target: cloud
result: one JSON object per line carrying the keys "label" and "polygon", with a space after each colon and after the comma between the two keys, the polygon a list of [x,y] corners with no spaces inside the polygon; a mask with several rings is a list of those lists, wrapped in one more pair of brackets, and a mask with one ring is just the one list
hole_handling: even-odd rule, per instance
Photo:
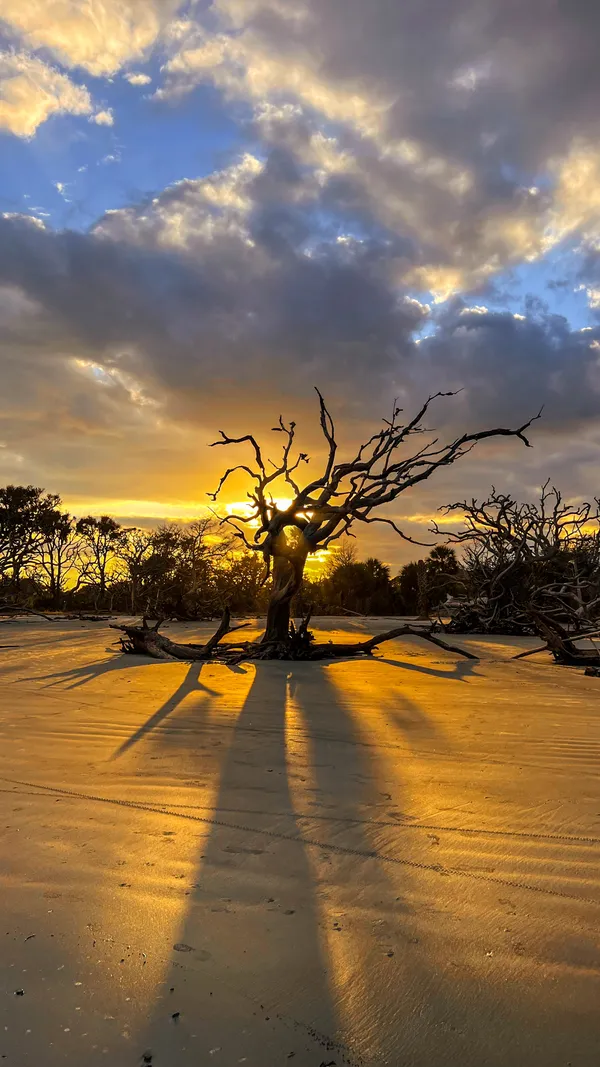
{"label": "cloud", "polygon": [[[46,232],[37,241],[22,219],[4,219],[0,244],[0,279],[9,280],[43,307],[69,347],[94,352],[97,363],[119,359],[122,366],[146,380],[174,416],[193,419],[209,409],[211,391],[226,395],[244,382],[253,389],[258,377],[268,375],[281,397],[299,389],[307,397],[316,381],[328,381],[349,404],[357,405],[356,382],[363,382],[362,404],[386,391],[413,332],[427,313],[420,303],[400,300],[387,275],[409,250],[360,242],[324,241],[308,253],[302,244],[315,203],[285,203],[282,167],[247,156],[240,163],[208,179],[180,183],[141,208],[111,212],[88,234]],[[277,183],[283,184],[281,203],[275,206],[266,197]]]}
{"label": "cloud", "polygon": [[54,181],[53,184],[56,189],[58,193],[68,204],[72,201],[67,197],[66,192],[68,187],[66,183],[59,181]]}
{"label": "cloud", "polygon": [[[400,515],[429,514],[447,499],[484,492],[492,481],[529,495],[549,474],[568,475],[570,487],[589,491],[597,456],[600,407],[600,328],[580,332],[533,300],[519,317],[457,302],[436,311],[402,291],[399,281],[412,271],[415,253],[410,243],[345,235],[333,224],[328,190],[294,168],[293,158],[280,149],[262,161],[250,155],[208,178],[178,183],[143,205],[110,212],[88,233],[53,232],[18,216],[0,220],[0,284],[33,309],[3,322],[2,365],[6,410],[0,410],[0,437],[31,465],[34,456],[56,475],[44,479],[81,495],[86,481],[100,495],[130,497],[132,477],[142,499],[199,497],[214,481],[222,458],[202,449],[220,426],[239,432],[271,426],[274,413],[298,419],[310,450],[321,450],[314,414],[313,384],[321,386],[336,413],[342,443],[354,443],[370,431],[396,395],[407,412],[435,389],[463,389],[459,396],[435,404],[431,421],[445,437],[468,428],[517,424],[545,405],[544,418],[533,433],[537,449],[514,461],[515,442],[495,443],[401,503]],[[153,487],[146,469],[148,448],[159,451]],[[49,452],[47,410],[55,413],[55,441]],[[413,337],[426,326],[429,334],[417,346]],[[384,537],[377,545],[387,553],[393,551]],[[167,469],[178,467],[171,484]],[[202,473],[193,474],[200,455]]]}
{"label": "cloud", "polygon": [[91,97],[87,89],[74,83],[68,76],[36,57],[16,52],[0,54],[0,128],[23,138],[31,138],[40,125],[54,114],[90,115],[92,109]]}
{"label": "cloud", "polygon": [[600,362],[597,343],[600,336],[600,328],[588,330],[573,329],[564,317],[553,313],[540,301],[529,300],[526,316],[503,312],[491,312],[482,307],[466,308],[458,300],[439,317],[437,329],[419,345],[419,359],[412,368],[413,387],[416,391],[432,380],[439,389],[463,389],[453,408],[457,421],[465,421],[475,410],[481,422],[509,424],[522,421],[544,407],[540,431],[567,435],[587,424],[595,424],[600,415]]}
{"label": "cloud", "polygon": [[[227,97],[249,100],[260,114],[266,105],[278,110],[288,138],[291,125],[316,120],[332,141],[328,164],[330,176],[343,180],[362,209],[396,234],[416,238],[424,249],[424,262],[415,267],[412,283],[444,300],[455,291],[476,286],[507,266],[539,258],[554,244],[597,222],[600,209],[597,192],[600,74],[593,45],[600,31],[600,10],[582,0],[550,7],[544,0],[510,6],[494,0],[450,0],[441,7],[433,0],[418,4],[391,4],[386,0],[298,0],[292,5],[269,0],[214,0],[210,28],[191,21],[181,27],[164,68],[165,82],[158,95],[178,95],[202,81],[213,82]],[[278,119],[271,116],[268,136],[277,137]]]}
{"label": "cloud", "polygon": [[[0,220],[0,284],[12,285],[44,310],[49,345],[75,352],[110,374],[128,375],[171,421],[183,424],[201,422],[218,411],[241,412],[251,394],[254,411],[272,415],[282,402],[307,411],[315,383],[335,398],[342,417],[360,433],[366,420],[377,418],[396,394],[408,408],[436,389],[464,390],[452,403],[441,407],[440,422],[450,432],[459,427],[523,421],[545,404],[544,427],[559,431],[595,424],[600,414],[599,330],[573,330],[565,319],[532,300],[522,316],[456,301],[438,312],[401,289],[413,270],[415,251],[411,243],[373,235],[361,239],[341,234],[329,190],[295,170],[293,158],[279,149],[262,162],[248,153],[236,164],[205,179],[180,182],[143,205],[109,212],[88,234],[39,230],[19,216]],[[415,344],[426,323],[428,335]]]}
{"label": "cloud", "polygon": [[112,109],[105,109],[97,112],[91,117],[89,121],[102,126],[114,126],[114,117]]}
{"label": "cloud", "polygon": [[144,73],[134,72],[130,72],[123,75],[124,79],[134,86],[144,86],[150,84],[152,80],[150,76]]}
{"label": "cloud", "polygon": [[28,51],[47,50],[64,66],[73,68],[80,67],[95,76],[111,76],[118,72],[125,64],[144,57],[154,46],[161,32],[180,5],[180,0],[89,0],[84,4],[76,0],[3,0],[0,18]]}

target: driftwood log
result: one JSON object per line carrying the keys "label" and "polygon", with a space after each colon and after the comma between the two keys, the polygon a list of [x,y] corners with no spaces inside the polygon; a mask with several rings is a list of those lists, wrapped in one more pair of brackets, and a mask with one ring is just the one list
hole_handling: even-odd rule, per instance
{"label": "driftwood log", "polygon": [[143,618],[141,626],[112,624],[111,628],[124,632],[126,636],[121,639],[121,648],[125,653],[146,655],[156,659],[193,661],[210,659],[222,639],[226,634],[242,628],[247,624],[231,627],[230,622],[230,612],[227,607],[223,613],[222,620],[215,633],[205,645],[175,643],[159,631],[164,619],[158,620],[153,626],[149,625],[147,619]]}
{"label": "driftwood log", "polygon": [[121,649],[127,654],[140,654],[163,660],[204,661],[211,660],[224,663],[233,664],[248,660],[278,659],[283,660],[323,660],[368,655],[382,643],[406,635],[416,636],[448,651],[472,660],[479,658],[472,653],[448,644],[427,630],[404,624],[363,641],[314,643],[314,634],[309,630],[310,615],[305,616],[298,628],[291,622],[287,641],[279,642],[265,636],[257,641],[220,643],[226,635],[242,628],[248,624],[232,627],[229,609],[225,609],[219,628],[205,645],[174,642],[160,632],[161,620],[150,626],[145,618],[140,626],[114,624],[112,628],[123,632],[126,636],[121,639]]}
{"label": "driftwood log", "polygon": [[42,612],[26,607],[22,607],[14,605],[2,604],[0,607],[0,616],[8,615],[8,618],[0,618],[0,622],[12,622],[15,615],[30,615],[41,618],[48,622],[56,621],[52,617],[47,615]]}
{"label": "driftwood log", "polygon": [[600,668],[600,653],[595,649],[583,649],[575,645],[577,641],[600,635],[600,630],[586,630],[574,633],[570,633],[559,623],[554,619],[550,619],[538,612],[530,612],[535,630],[546,640],[544,644],[516,655],[513,659],[521,659],[548,650],[558,664],[568,666],[582,666],[588,668]]}

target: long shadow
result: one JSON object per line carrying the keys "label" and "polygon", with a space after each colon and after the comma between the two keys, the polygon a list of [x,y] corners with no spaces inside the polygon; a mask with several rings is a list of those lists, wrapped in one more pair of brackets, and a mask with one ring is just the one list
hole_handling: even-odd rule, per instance
{"label": "long shadow", "polygon": [[394,1022],[389,1017],[389,998],[385,990],[392,978],[401,979],[396,958],[398,946],[405,947],[411,935],[411,906],[407,896],[411,878],[410,866],[388,864],[381,859],[395,830],[382,818],[391,806],[403,808],[405,790],[401,768],[394,765],[393,784],[378,743],[387,741],[367,719],[357,715],[345,690],[332,681],[343,677],[338,667],[299,664],[291,675],[291,696],[305,730],[308,749],[305,758],[311,782],[298,788],[315,814],[315,822],[303,822],[304,836],[317,838],[321,846],[314,852],[313,863],[321,894],[323,919],[326,924],[335,1003],[346,1041],[369,1061],[399,1050],[394,1045]]}
{"label": "long shadow", "polygon": [[[253,684],[236,722],[200,723],[192,733],[192,708],[183,731],[199,753],[208,737],[218,746],[229,733],[229,749],[221,767],[216,805],[203,818],[210,828],[202,847],[189,904],[145,1043],[174,1066],[194,1062],[183,1054],[198,1034],[210,1000],[213,1039],[225,1063],[244,1062],[237,1045],[227,1046],[229,1030],[247,1034],[243,1052],[250,1063],[275,1063],[292,1052],[300,1067],[331,1061],[322,1052],[327,1047],[340,1062],[360,1063],[361,1057],[389,1053],[396,1039],[395,1004],[384,991],[394,967],[393,957],[411,941],[408,895],[412,863],[388,862],[383,853],[397,827],[380,817],[389,807],[389,794],[381,791],[386,777],[367,725],[360,727],[330,680],[329,668],[313,664],[257,663]],[[181,1050],[173,1049],[163,1003],[172,988],[195,1023],[180,1022]],[[185,759],[191,773],[202,777],[206,758],[187,749]],[[394,806],[402,805],[401,774],[394,776]],[[154,743],[162,748],[174,740],[157,733]],[[405,965],[394,974],[405,979]]]}
{"label": "long shadow", "polygon": [[402,660],[391,659],[383,657],[375,657],[376,662],[435,677],[451,681],[459,681],[464,682],[470,677],[479,677],[476,671],[479,662],[469,660],[461,660],[456,663],[452,670],[440,670],[435,668],[427,667],[415,663]]}
{"label": "long shadow", "polygon": [[47,688],[59,687],[67,689],[75,689],[107,674],[125,669],[155,666],[153,667],[164,666],[164,661],[157,660],[146,656],[135,656],[115,653],[115,649],[109,648],[105,651],[112,653],[112,658],[95,661],[76,667],[61,671],[57,671],[46,675],[35,675],[19,678],[19,682],[42,681],[48,682]]}
{"label": "long shadow", "polygon": [[[259,663],[247,669],[255,675],[238,717],[234,690],[224,685],[217,701],[185,700],[195,690],[213,692],[200,684],[195,663],[177,690],[121,747],[123,751],[142,740],[144,757],[170,752],[169,769],[178,800],[189,800],[196,813],[172,813],[172,823],[149,828],[157,838],[185,826],[177,870],[187,869],[174,910],[184,909],[178,933],[160,936],[166,902],[176,898],[160,856],[153,879],[157,891],[142,903],[158,936],[155,951],[166,967],[138,1048],[150,1050],[155,1067],[190,1067],[207,1063],[269,1067],[290,1061],[297,1067],[334,1063],[370,1065],[384,1063],[429,1067],[435,1063],[504,1066],[505,1008],[524,1036],[529,1032],[502,988],[470,966],[471,943],[445,933],[454,915],[467,927],[471,913],[456,883],[436,863],[435,843],[415,830],[410,840],[382,814],[411,800],[405,763],[411,757],[397,742],[399,733],[421,730],[422,752],[434,754],[435,730],[428,736],[427,715],[405,697],[395,672],[377,671],[353,661],[352,672],[343,665]],[[192,804],[210,798],[197,788],[219,779],[212,807]],[[392,704],[406,715],[387,722]],[[413,773],[410,785],[418,799],[418,783]],[[175,712],[176,721],[158,729]]]}
{"label": "long shadow", "polygon": [[[347,1041],[367,1062],[410,1063],[420,1067],[434,1063],[463,1063],[469,1059],[469,1038],[448,1022],[464,1011],[465,987],[447,982],[443,943],[431,944],[431,916],[438,911],[436,883],[440,878],[434,841],[425,833],[407,839],[402,830],[386,823],[385,815],[392,805],[395,810],[415,807],[415,776],[409,781],[401,763],[410,754],[398,753],[399,733],[409,737],[417,728],[422,759],[437,758],[441,733],[420,708],[397,691],[381,696],[376,677],[370,687],[360,688],[336,664],[315,669],[314,665],[297,665],[292,672],[290,693],[306,728],[315,815],[327,812],[328,822],[303,823],[304,837],[319,839],[317,883],[327,917],[334,1002]],[[476,1022],[471,1038],[479,1046],[483,1063],[488,1044],[484,1026],[478,1031]],[[407,716],[389,715],[392,703],[406,701]],[[323,730],[324,715],[332,735],[329,740]]]}
{"label": "long shadow", "polygon": [[[302,1067],[334,1060],[337,1025],[332,1005],[313,871],[291,794],[286,733],[286,708],[288,700],[288,665],[258,662],[249,692],[233,728],[228,710],[213,704],[211,724],[187,719],[185,762],[190,774],[205,777],[207,760],[214,759],[214,747],[228,742],[227,753],[220,766],[218,794],[201,849],[188,906],[145,1040],[159,1062],[175,1067],[203,1062],[200,1049],[218,1050],[219,1063],[275,1064],[289,1060]],[[171,989],[177,994],[178,1030],[176,1048],[171,1025],[163,1004]],[[155,744],[162,747],[173,742],[156,734]]]}
{"label": "long shadow", "polygon": [[201,668],[206,665],[201,661],[190,663],[187,673],[182,683],[167,701],[142,724],[113,754],[110,758],[111,762],[122,756],[138,743],[143,740],[183,703],[190,694],[198,692],[214,697],[220,696],[219,692],[207,686],[200,681]]}
{"label": "long shadow", "polygon": [[[316,880],[330,930],[329,951],[333,1003],[346,1040],[369,1063],[409,1064],[413,1067],[429,1067],[433,1064],[487,1064],[499,1067],[507,1062],[501,1035],[507,1033],[506,1012],[516,1030],[515,1045],[528,1036],[534,1023],[532,1009],[510,1001],[492,973],[483,977],[471,957],[479,935],[478,927],[456,933],[457,923],[467,925],[472,911],[465,905],[465,891],[460,882],[451,881],[436,859],[437,837],[425,832],[407,839],[400,828],[388,828],[378,816],[383,802],[397,807],[409,790],[397,757],[386,756],[387,739],[413,726],[396,719],[392,727],[387,721],[390,701],[403,699],[402,693],[385,694],[380,715],[375,677],[369,698],[337,664],[319,669],[303,664],[294,667],[291,678],[292,698],[305,724],[313,772],[312,789],[316,813],[325,809],[331,818],[326,823],[302,824],[305,838],[318,837],[322,859]],[[431,738],[422,738],[435,762],[437,745],[435,724],[431,724]],[[419,803],[419,779],[412,774],[410,790]],[[332,732],[329,740],[322,729],[324,715]],[[365,733],[373,739],[372,748],[364,744]],[[343,748],[332,743],[334,738],[347,741]],[[337,827],[333,819],[337,811],[343,817]],[[381,793],[383,781],[389,782],[389,792]],[[426,762],[421,773],[429,778]],[[346,823],[355,814],[354,826]]]}
{"label": "long shadow", "polygon": [[[169,751],[177,761],[177,799],[208,799],[197,791],[196,781],[218,776],[216,803],[201,814],[173,816],[173,825],[197,829],[199,843],[182,842],[196,853],[186,881],[194,890],[178,899],[185,911],[176,937],[164,937],[157,953],[166,958],[166,971],[139,1047],[150,1049],[155,1067],[190,1067],[207,1063],[269,1067],[289,1062],[300,1067],[331,1063],[449,1064],[505,1065],[506,1011],[525,1037],[541,1024],[532,1017],[525,1027],[502,987],[470,965],[471,944],[443,932],[454,911],[465,927],[472,913],[457,882],[444,877],[428,835],[407,838],[380,814],[410,798],[403,761],[411,758],[393,741],[416,727],[422,731],[423,751],[433,747],[423,711],[419,720],[399,686],[354,660],[351,670],[344,665],[256,663],[253,683],[236,721],[228,696],[202,686],[194,664],[175,693],[121,746],[120,752],[143,740],[143,754]],[[142,903],[154,928],[160,931],[165,903],[175,892],[157,864],[155,894]],[[85,681],[121,667],[150,666],[150,659],[122,658],[58,674]],[[435,672],[437,677],[466,681],[474,664],[460,662],[454,672]],[[185,697],[198,689],[223,698],[198,705]],[[409,711],[391,725],[384,720],[393,703]],[[368,678],[364,707],[358,680]],[[175,712],[176,722],[157,730]]]}

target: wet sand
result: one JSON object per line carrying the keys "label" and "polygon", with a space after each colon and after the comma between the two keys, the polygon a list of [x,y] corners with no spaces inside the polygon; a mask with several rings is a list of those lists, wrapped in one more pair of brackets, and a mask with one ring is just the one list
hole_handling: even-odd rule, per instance
{"label": "wet sand", "polygon": [[[600,1050],[600,681],[553,665],[545,655],[511,664],[509,656],[535,641],[472,639],[461,642],[481,657],[478,662],[461,660],[410,638],[388,644],[372,659],[326,664],[185,665],[114,655],[114,633],[101,623],[27,621],[0,625],[0,655],[0,1003],[0,1063],[13,1067],[136,1067],[144,1062],[155,1067],[321,1067],[331,1065],[414,1067],[599,1067]],[[320,629],[357,635],[388,629],[389,621],[316,620]],[[206,635],[213,626],[172,626],[171,634]]]}

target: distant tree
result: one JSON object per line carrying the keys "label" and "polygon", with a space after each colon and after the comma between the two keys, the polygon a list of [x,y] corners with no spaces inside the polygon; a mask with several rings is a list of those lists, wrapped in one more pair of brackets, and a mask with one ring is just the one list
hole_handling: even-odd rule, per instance
{"label": "distant tree", "polygon": [[34,561],[44,534],[45,525],[60,506],[60,496],[45,493],[43,489],[32,486],[18,486],[10,485],[0,489],[0,573],[17,594],[26,570]]}
{"label": "distant tree", "polygon": [[390,578],[389,568],[378,559],[371,557],[362,562],[357,561],[353,555],[348,562],[342,561],[331,567],[324,581],[324,591],[330,610],[344,610],[361,614],[391,614],[395,607],[394,591]]}
{"label": "distant tree", "polygon": [[425,588],[426,606],[428,612],[438,607],[450,596],[456,595],[461,589],[460,575],[461,569],[455,550],[447,545],[438,545],[432,549],[425,563]]}
{"label": "distant tree", "polygon": [[74,519],[67,513],[56,510],[46,512],[42,517],[40,525],[42,534],[28,570],[32,570],[37,575],[41,576],[47,585],[48,598],[51,607],[58,609],[63,607],[68,588],[73,592],[78,589],[80,581],[78,570],[82,544],[81,536],[76,531]]}
{"label": "distant tree", "polygon": [[439,545],[434,547],[426,558],[410,562],[402,567],[398,576],[394,581],[395,588],[402,604],[402,610],[405,614],[426,617],[446,599],[447,595],[456,593],[459,585],[460,566],[454,550],[444,545]]}
{"label": "distant tree", "polygon": [[324,569],[323,578],[329,578],[342,567],[357,562],[357,552],[355,544],[346,539],[338,545],[332,547]]}
{"label": "distant tree", "polygon": [[126,530],[116,549],[116,553],[123,566],[123,581],[128,593],[128,608],[133,615],[139,609],[145,612],[147,608],[143,595],[149,565],[154,549],[154,539],[155,535],[153,531],[145,531],[138,528],[131,528]]}
{"label": "distant tree", "polygon": [[226,562],[232,543],[232,536],[224,535],[214,518],[205,517],[187,525],[172,523],[163,525],[146,535],[141,531],[133,531],[128,534],[120,550],[120,556],[124,563],[130,603],[138,604],[143,612],[160,617],[199,618],[212,617],[222,603],[217,585],[217,576]]}
{"label": "distant tree", "polygon": [[227,553],[216,535],[217,526],[213,518],[204,518],[196,521],[180,531],[175,578],[176,600],[176,613],[181,617],[210,617],[218,611],[219,606],[217,592],[215,586],[215,570]]}
{"label": "distant tree", "polygon": [[89,516],[78,519],[75,532],[80,536],[82,549],[80,557],[81,564],[80,575],[80,583],[95,588],[95,607],[105,607],[107,603],[107,594],[109,583],[115,576],[115,569],[120,559],[120,554],[127,532],[118,522],[107,515],[99,517]]}
{"label": "distant tree", "polygon": [[265,594],[265,578],[264,563],[254,554],[246,551],[229,558],[217,571],[215,581],[219,601],[221,605],[229,605],[232,612],[239,614],[249,614],[257,612],[262,606]]}
{"label": "distant tree", "polygon": [[401,604],[402,613],[408,615],[415,615],[419,614],[419,573],[417,561],[411,561],[403,566],[400,571],[398,576],[393,581],[398,596]]}

